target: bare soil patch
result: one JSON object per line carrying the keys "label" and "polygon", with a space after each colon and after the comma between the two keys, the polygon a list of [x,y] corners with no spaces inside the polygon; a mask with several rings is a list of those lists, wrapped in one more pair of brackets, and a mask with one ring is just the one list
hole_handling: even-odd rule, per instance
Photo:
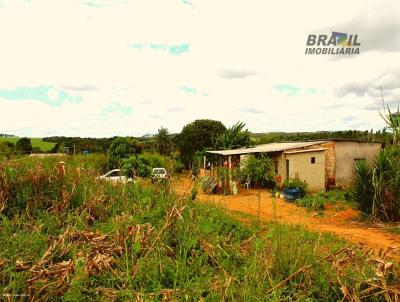
{"label": "bare soil patch", "polygon": [[[350,242],[370,248],[378,252],[381,250],[394,249],[392,253],[396,258],[400,258],[400,234],[385,232],[381,226],[377,225],[367,225],[359,220],[360,212],[351,208],[348,204],[342,202],[336,205],[329,204],[325,210],[321,212],[312,211],[299,207],[295,204],[287,202],[280,198],[273,198],[268,190],[241,189],[238,195],[212,195],[203,193],[199,187],[197,198],[200,202],[208,202],[225,208],[230,210],[252,215],[258,217],[258,197],[259,191],[261,196],[260,209],[260,219],[263,221],[269,221],[276,218],[279,222],[285,223],[300,224],[311,230],[319,232],[330,232]],[[174,180],[173,185],[176,192],[183,195],[190,194],[194,184],[192,180],[183,176]]]}

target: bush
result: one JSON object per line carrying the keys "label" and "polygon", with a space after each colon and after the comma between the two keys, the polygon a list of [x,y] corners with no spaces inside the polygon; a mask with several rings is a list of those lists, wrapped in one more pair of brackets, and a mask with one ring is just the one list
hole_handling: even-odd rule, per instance
{"label": "bush", "polygon": [[287,180],[284,183],[284,188],[287,189],[299,189],[301,197],[303,197],[306,195],[308,186],[307,182],[298,178],[295,178]]}
{"label": "bush", "polygon": [[140,154],[143,148],[143,144],[139,142],[135,139],[127,137],[115,138],[107,152],[108,160],[108,164],[110,169],[121,168],[123,159],[128,158],[135,154]]}
{"label": "bush", "polygon": [[320,192],[315,195],[308,195],[302,198],[295,201],[298,206],[303,207],[314,210],[322,210],[325,208],[326,200],[324,194],[324,192]]}
{"label": "bush", "polygon": [[1,142],[0,145],[0,158],[2,157],[6,158],[10,158],[11,156],[14,152],[14,145],[12,143],[6,142]]}
{"label": "bush", "polygon": [[136,176],[145,178],[151,176],[152,170],[149,161],[145,158],[141,156],[132,156],[127,159],[124,159],[122,164],[122,168],[123,174],[129,177],[134,177]]}
{"label": "bush", "polygon": [[174,172],[177,173],[182,173],[183,169],[184,171],[184,166],[182,162],[178,160],[175,160],[174,163]]}
{"label": "bush", "polygon": [[141,154],[140,157],[141,158],[148,162],[148,165],[152,168],[156,168],[158,167],[168,169],[170,165],[169,166],[169,161],[168,157],[163,156],[157,153],[143,153],[145,154]]}

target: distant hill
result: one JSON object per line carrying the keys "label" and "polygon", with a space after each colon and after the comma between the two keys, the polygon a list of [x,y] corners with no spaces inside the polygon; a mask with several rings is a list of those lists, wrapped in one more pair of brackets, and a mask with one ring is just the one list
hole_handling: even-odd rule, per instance
{"label": "distant hill", "polygon": [[[41,149],[43,151],[48,151],[52,149],[55,145],[55,143],[53,142],[47,142],[42,140],[44,139],[40,138],[31,138],[32,147],[37,147]],[[14,144],[21,138],[17,137],[0,137],[0,143],[3,142],[7,141],[10,142]]]}
{"label": "distant hill", "polygon": [[387,132],[383,131],[379,131],[375,132],[371,131],[347,130],[342,131],[328,131],[306,132],[280,132],[258,133],[251,133],[251,138],[253,143],[258,144],[277,142],[286,141],[302,141],[322,139],[353,139],[369,141],[386,141],[389,137]]}

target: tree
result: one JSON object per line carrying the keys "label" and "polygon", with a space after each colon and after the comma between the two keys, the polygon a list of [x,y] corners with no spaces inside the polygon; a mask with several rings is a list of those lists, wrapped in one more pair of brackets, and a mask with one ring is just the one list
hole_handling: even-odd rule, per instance
{"label": "tree", "polygon": [[20,153],[30,153],[32,150],[32,146],[30,138],[27,138],[25,137],[18,140],[15,146],[16,151]]}
{"label": "tree", "polygon": [[236,124],[229,128],[223,133],[217,137],[215,149],[231,149],[250,146],[251,142],[250,137],[250,133],[247,129],[243,130],[246,124],[242,122],[237,122]]}
{"label": "tree", "polygon": [[143,148],[143,144],[142,144],[135,139],[128,137],[121,137],[113,140],[113,141],[107,153],[108,161],[109,168],[113,169],[114,168],[120,168],[122,165],[122,160],[136,154],[140,154]]}
{"label": "tree", "polygon": [[168,155],[171,153],[172,149],[172,141],[169,135],[167,128],[161,127],[162,128],[158,129],[158,133],[156,137],[156,151],[162,155]]}
{"label": "tree", "polygon": [[212,120],[206,119],[202,119],[200,120],[196,120],[193,122],[184,126],[177,140],[178,145],[180,149],[181,156],[187,166],[191,162],[196,151],[203,151],[209,148],[212,148],[217,137],[226,131],[226,127],[219,121]]}

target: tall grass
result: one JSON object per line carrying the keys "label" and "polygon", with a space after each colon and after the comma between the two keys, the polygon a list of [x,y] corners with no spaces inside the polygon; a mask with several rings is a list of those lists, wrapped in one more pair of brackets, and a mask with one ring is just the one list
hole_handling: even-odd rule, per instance
{"label": "tall grass", "polygon": [[[268,301],[330,301],[343,299],[343,288],[355,295],[362,296],[362,290],[370,286],[365,281],[375,277],[374,266],[365,262],[363,255],[347,250],[337,258],[333,255],[318,263],[320,258],[342,248],[345,243],[330,236],[308,232],[298,226],[288,226],[274,223],[259,227],[255,224],[245,224],[233,219],[223,210],[207,204],[199,204],[184,196],[177,196],[167,182],[151,186],[145,182],[135,182],[128,185],[115,185],[96,179],[103,166],[100,158],[92,158],[92,163],[86,162],[87,157],[65,158],[65,174],[55,159],[31,160],[5,162],[0,165],[1,202],[4,206],[0,218],[0,294],[6,295],[11,301],[20,301],[22,295],[28,295],[30,300],[55,301]],[[391,290],[400,283],[394,266],[379,279]],[[370,292],[393,298],[394,292],[378,293],[379,288],[373,287]],[[301,273],[295,273],[308,265]],[[289,277],[287,282],[279,283]]]}

